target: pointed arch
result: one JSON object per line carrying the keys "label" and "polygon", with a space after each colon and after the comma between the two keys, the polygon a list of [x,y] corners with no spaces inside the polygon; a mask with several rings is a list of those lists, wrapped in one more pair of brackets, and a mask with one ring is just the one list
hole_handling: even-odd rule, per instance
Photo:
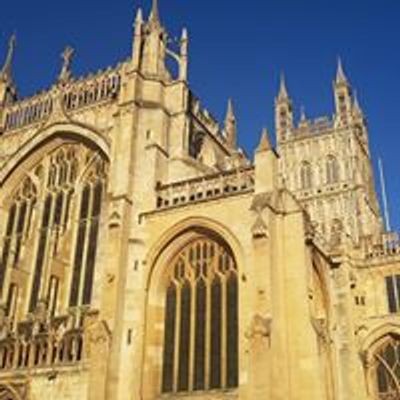
{"label": "pointed arch", "polygon": [[361,344],[361,354],[366,374],[368,390],[371,396],[379,400],[388,400],[400,398],[400,324],[393,321],[389,321],[373,328],[367,336],[363,340]]}
{"label": "pointed arch", "polygon": [[20,170],[29,170],[27,162],[40,158],[46,152],[50,151],[63,143],[70,141],[77,141],[85,143],[89,146],[96,149],[101,152],[104,157],[108,160],[110,159],[111,146],[109,140],[101,133],[91,128],[73,123],[59,123],[39,131],[23,144],[17,151],[6,163],[0,172],[0,189],[9,178],[15,175],[13,171]]}
{"label": "pointed arch", "polygon": [[[148,279],[148,295],[146,303],[145,363],[149,368],[144,368],[143,385],[144,398],[151,398],[162,393],[178,393],[237,388],[238,382],[239,360],[239,295],[240,287],[239,276],[241,252],[235,237],[222,226],[214,221],[200,218],[190,218],[169,229],[154,246],[149,255],[148,260],[151,270]],[[153,371],[149,375],[146,371]]]}

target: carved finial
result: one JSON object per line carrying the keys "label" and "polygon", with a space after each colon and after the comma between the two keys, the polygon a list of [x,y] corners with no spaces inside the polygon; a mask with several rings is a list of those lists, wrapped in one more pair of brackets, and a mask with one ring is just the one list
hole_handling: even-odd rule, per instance
{"label": "carved finial", "polygon": [[154,26],[159,26],[161,25],[160,20],[159,9],[158,4],[158,0],[153,0],[152,5],[151,14],[150,12],[149,20],[150,24]]}
{"label": "carved finial", "polygon": [[59,82],[63,84],[67,82],[71,79],[72,74],[71,69],[72,60],[75,52],[73,48],[69,46],[67,46],[63,52],[61,56],[63,60],[62,70],[61,71],[59,77]]}
{"label": "carved finial", "polygon": [[3,67],[0,73],[0,76],[3,81],[11,81],[12,79],[12,66],[14,55],[16,44],[16,35],[14,34],[9,38],[8,50],[5,62]]}
{"label": "carved finial", "polygon": [[348,81],[344,71],[343,65],[340,57],[338,57],[338,62],[336,78],[336,84],[348,84]]}
{"label": "carved finial", "polygon": [[257,152],[270,151],[272,148],[270,140],[269,135],[267,128],[264,128],[262,131],[261,138],[259,144],[257,148]]}
{"label": "carved finial", "polygon": [[353,111],[355,116],[362,116],[363,114],[363,112],[360,105],[358,98],[357,92],[355,90],[354,94]]}
{"label": "carved finial", "polygon": [[229,147],[233,149],[236,148],[237,142],[237,128],[236,117],[234,111],[232,99],[229,99],[228,102],[227,111],[225,119],[225,130],[227,142]]}
{"label": "carved finial", "polygon": [[143,13],[141,8],[138,8],[135,20],[136,25],[141,25],[143,22]]}
{"label": "carved finial", "polygon": [[284,101],[289,100],[289,97],[286,85],[286,82],[284,73],[281,73],[280,86],[278,97],[279,102],[280,101]]}

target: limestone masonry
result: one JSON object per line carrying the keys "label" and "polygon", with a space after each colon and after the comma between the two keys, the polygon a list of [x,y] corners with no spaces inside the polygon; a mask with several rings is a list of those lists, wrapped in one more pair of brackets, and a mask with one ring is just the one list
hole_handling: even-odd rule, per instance
{"label": "limestone masonry", "polygon": [[[15,38],[11,38],[8,53],[0,74],[0,400],[125,400],[188,399],[225,400],[400,400],[400,243],[396,234],[386,231],[375,190],[366,119],[340,62],[333,88],[335,103],[334,115],[311,121],[304,114],[295,122],[292,103],[283,77],[275,105],[277,145],[275,150],[265,129],[251,161],[237,145],[237,128],[233,104],[229,101],[225,123],[221,126],[190,89],[188,82],[188,33],[184,28],[180,40],[172,40],[163,26],[154,0],[149,18],[137,11],[131,57],[118,65],[79,79],[72,74],[73,48],[65,48],[60,74],[51,88],[28,98],[19,98],[12,72]],[[174,73],[166,66],[175,63]]]}

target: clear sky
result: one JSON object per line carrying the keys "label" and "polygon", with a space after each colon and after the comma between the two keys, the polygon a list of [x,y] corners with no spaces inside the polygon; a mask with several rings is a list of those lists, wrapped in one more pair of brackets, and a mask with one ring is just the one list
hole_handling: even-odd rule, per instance
{"label": "clear sky", "polygon": [[[290,93],[293,97],[298,115],[301,106],[305,107],[307,115],[312,118],[333,113],[332,83],[338,55],[342,58],[346,71],[359,95],[361,104],[368,118],[374,164],[379,156],[384,159],[393,225],[400,229],[400,75],[400,1],[395,0],[184,0],[159,0],[162,19],[171,34],[178,36],[183,25],[190,30],[190,82],[196,94],[216,117],[222,120],[225,112],[227,97],[233,97],[238,118],[241,145],[251,154],[257,142],[262,126],[273,129],[273,103],[277,90],[280,71],[285,72]],[[21,94],[27,95],[51,85],[60,70],[60,54],[68,43],[77,50],[73,69],[78,76],[115,63],[128,57],[131,49],[132,25],[136,8],[141,5],[148,14],[150,0],[71,0],[65,1],[43,0],[14,0],[3,2],[0,15],[0,50],[4,58],[8,35],[15,31],[19,39],[14,72]]]}

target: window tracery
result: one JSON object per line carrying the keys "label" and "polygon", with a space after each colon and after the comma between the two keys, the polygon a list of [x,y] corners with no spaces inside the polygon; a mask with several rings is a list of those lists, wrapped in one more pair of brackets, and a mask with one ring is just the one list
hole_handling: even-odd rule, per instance
{"label": "window tracery", "polygon": [[162,393],[200,391],[216,389],[227,389],[237,387],[238,383],[238,290],[237,267],[232,255],[225,245],[208,238],[199,238],[186,247],[175,257],[168,272],[166,283],[163,364]]}
{"label": "window tracery", "polygon": [[339,173],[340,175],[339,168],[339,164],[336,158],[336,157],[332,156],[328,156],[327,161],[326,171],[327,175],[326,176],[327,184],[334,184],[338,182],[339,182],[340,178]]}
{"label": "window tracery", "polygon": [[377,400],[395,400],[399,398],[400,394],[400,341],[398,337],[392,337],[389,341],[384,344],[381,349],[376,352],[375,357],[374,369],[375,373],[376,384]]}
{"label": "window tracery", "polygon": [[301,164],[300,171],[300,179],[301,189],[303,190],[307,190],[312,188],[313,184],[313,177],[312,168],[310,163],[306,161],[305,161]]}
{"label": "window tracery", "polygon": [[[99,222],[105,189],[107,173],[107,164],[104,158],[86,145],[75,143],[65,143],[44,157],[29,171],[9,197],[3,199],[1,205],[6,211],[6,215],[0,257],[0,288],[6,308],[7,316],[12,326],[17,317],[19,304],[18,297],[27,286],[27,303],[20,304],[30,312],[34,312],[40,301],[46,301],[49,313],[54,315],[59,307],[60,294],[78,289],[78,298],[69,305],[90,304],[91,298],[99,228]],[[23,278],[16,276],[11,270],[21,268],[29,273]],[[80,245],[84,249],[77,274],[77,249]],[[83,205],[87,200],[87,212],[84,218],[79,218]],[[83,238],[79,237],[79,228],[84,223],[86,234]],[[61,269],[71,261],[72,268]],[[25,283],[20,283],[18,279],[23,279]]]}

